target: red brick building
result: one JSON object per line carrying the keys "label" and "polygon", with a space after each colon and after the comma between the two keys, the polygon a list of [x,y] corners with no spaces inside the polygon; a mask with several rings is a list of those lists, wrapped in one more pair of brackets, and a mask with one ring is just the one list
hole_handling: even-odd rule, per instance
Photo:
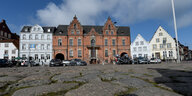
{"label": "red brick building", "polygon": [[130,57],[130,28],[126,26],[115,26],[114,24],[109,17],[104,25],[105,26],[103,26],[81,25],[76,16],[75,16],[70,24],[71,25],[59,25],[56,30],[53,34],[53,58],[59,58],[57,59],[68,60],[74,59],[76,58],[84,60],[89,63],[93,64],[98,63],[100,63],[104,61],[109,64],[113,60],[115,55],[121,55],[128,54]]}

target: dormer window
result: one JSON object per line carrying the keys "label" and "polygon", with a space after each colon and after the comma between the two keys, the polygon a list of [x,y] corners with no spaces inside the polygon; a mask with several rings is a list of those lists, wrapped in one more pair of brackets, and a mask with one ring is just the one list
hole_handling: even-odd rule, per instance
{"label": "dormer window", "polygon": [[29,31],[28,30],[28,28],[25,28],[25,32]]}
{"label": "dormer window", "polygon": [[76,29],[76,24],[74,24],[74,29]]}
{"label": "dormer window", "polygon": [[36,31],[36,28],[34,28],[33,31]]}
{"label": "dormer window", "polygon": [[50,32],[51,30],[52,29],[47,29],[47,32]]}

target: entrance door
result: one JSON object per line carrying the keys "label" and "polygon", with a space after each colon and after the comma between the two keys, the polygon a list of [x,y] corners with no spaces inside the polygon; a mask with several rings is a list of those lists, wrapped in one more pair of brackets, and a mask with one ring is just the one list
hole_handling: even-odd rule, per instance
{"label": "entrance door", "polygon": [[160,53],[158,52],[159,53],[155,53],[156,58],[160,59]]}
{"label": "entrance door", "polygon": [[55,58],[57,59],[64,60],[64,55],[60,53],[58,53]]}

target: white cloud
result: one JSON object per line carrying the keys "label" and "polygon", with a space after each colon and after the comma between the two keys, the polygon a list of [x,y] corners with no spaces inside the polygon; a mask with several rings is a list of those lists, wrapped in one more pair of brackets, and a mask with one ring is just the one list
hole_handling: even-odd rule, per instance
{"label": "white cloud", "polygon": [[[76,14],[82,25],[89,24],[103,24],[108,16],[112,16],[115,19],[119,21],[118,24],[130,24],[140,22],[147,20],[154,19],[163,20],[169,22],[171,21],[172,17],[171,0],[66,0],[63,3],[59,5],[55,5],[54,3],[50,3],[43,9],[37,11],[37,17],[39,21],[39,23],[47,25],[52,25],[65,24],[69,24],[74,16]],[[192,0],[175,0],[176,12],[178,22],[177,22],[180,27],[184,27],[192,24],[192,19],[190,18],[192,11],[191,12],[192,6]]]}

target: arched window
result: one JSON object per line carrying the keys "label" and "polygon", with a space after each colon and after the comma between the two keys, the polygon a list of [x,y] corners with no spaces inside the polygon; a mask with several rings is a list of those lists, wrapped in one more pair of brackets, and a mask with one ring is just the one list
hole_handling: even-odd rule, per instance
{"label": "arched window", "polygon": [[91,41],[91,46],[95,46],[95,40],[93,38]]}

